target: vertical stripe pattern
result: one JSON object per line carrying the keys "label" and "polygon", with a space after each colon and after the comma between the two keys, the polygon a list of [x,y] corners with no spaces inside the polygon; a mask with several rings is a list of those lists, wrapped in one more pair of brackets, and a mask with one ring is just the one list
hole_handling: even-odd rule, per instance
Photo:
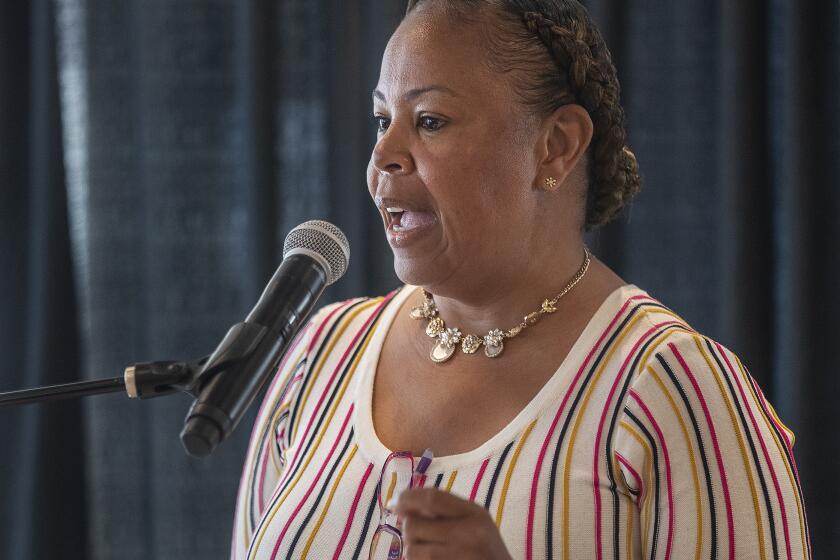
{"label": "vertical stripe pattern", "polygon": [[[606,299],[552,377],[512,422],[499,421],[500,432],[474,450],[433,459],[421,483],[483,505],[514,559],[746,558],[777,559],[810,558],[808,530],[792,448],[794,439],[738,358],[723,346],[697,333],[678,316],[635,286],[623,286]],[[375,434],[370,403],[381,344],[399,306],[417,291],[408,285],[384,297],[355,299],[327,306],[313,317],[286,355],[258,411],[240,481],[231,555],[236,560],[299,558],[365,559],[380,516],[376,494],[380,471],[388,453]],[[384,491],[388,496],[401,490],[386,478]]]}

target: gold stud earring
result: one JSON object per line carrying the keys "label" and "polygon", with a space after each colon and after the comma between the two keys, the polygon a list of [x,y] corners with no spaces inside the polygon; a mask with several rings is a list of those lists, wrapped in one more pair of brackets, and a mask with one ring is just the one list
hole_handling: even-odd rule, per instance
{"label": "gold stud earring", "polygon": [[557,185],[557,181],[554,177],[550,176],[544,179],[545,190],[548,191],[554,191]]}

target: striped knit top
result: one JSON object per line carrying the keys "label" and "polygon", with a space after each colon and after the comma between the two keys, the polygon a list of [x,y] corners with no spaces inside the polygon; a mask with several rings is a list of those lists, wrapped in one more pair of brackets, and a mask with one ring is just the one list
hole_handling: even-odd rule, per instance
{"label": "striped knit top", "polygon": [[[691,329],[682,319],[634,285],[617,288],[600,306],[558,369],[522,411],[496,435],[471,452],[434,458],[422,482],[482,504],[496,523],[513,559],[733,558],[785,559],[810,557],[808,532],[792,450],[793,438],[735,354]],[[375,494],[380,470],[390,451],[380,442],[373,428],[371,406],[374,371],[384,338],[399,306],[415,289],[407,285],[383,298],[350,300],[324,307],[308,324],[285,357],[259,410],[240,482],[231,555],[236,559],[365,559],[380,515]]]}

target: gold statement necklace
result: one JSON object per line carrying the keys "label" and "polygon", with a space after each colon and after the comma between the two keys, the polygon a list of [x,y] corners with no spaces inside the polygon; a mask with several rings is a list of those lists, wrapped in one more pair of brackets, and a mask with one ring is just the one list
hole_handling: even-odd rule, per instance
{"label": "gold statement necklace", "polygon": [[544,299],[539,309],[525,316],[522,322],[509,330],[492,329],[483,337],[472,334],[463,335],[458,328],[448,328],[440,316],[432,295],[423,289],[424,302],[419,306],[413,307],[410,312],[410,318],[418,320],[425,319],[427,323],[425,331],[427,335],[437,341],[430,353],[430,358],[437,363],[445,362],[454,355],[456,347],[460,344],[463,354],[473,354],[484,344],[484,354],[489,358],[499,357],[504,348],[504,339],[512,338],[521,333],[524,329],[537,323],[544,315],[556,312],[556,304],[565,295],[581,280],[588,270],[591,258],[588,248],[584,247],[585,255],[583,263],[571,280],[553,299]]}

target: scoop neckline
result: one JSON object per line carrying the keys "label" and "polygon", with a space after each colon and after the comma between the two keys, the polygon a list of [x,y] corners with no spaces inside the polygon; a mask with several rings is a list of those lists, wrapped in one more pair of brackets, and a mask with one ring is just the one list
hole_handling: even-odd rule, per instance
{"label": "scoop neckline", "polygon": [[[476,448],[462,453],[434,457],[427,471],[427,475],[450,471],[479,462],[500,449],[526,428],[531,421],[536,418],[559,387],[566,383],[577,370],[571,364],[579,364],[594,342],[595,338],[601,333],[611,319],[614,311],[631,296],[628,292],[643,292],[635,284],[625,284],[615,289],[605,298],[584,328],[561,363],[542,387],[528,403],[507,425]],[[388,303],[379,319],[377,327],[358,365],[360,376],[354,390],[354,402],[353,423],[356,434],[359,452],[374,464],[381,465],[392,451],[382,443],[375,431],[372,414],[372,398],[376,371],[385,337],[392,324],[397,312],[405,301],[418,287],[404,284]]]}

